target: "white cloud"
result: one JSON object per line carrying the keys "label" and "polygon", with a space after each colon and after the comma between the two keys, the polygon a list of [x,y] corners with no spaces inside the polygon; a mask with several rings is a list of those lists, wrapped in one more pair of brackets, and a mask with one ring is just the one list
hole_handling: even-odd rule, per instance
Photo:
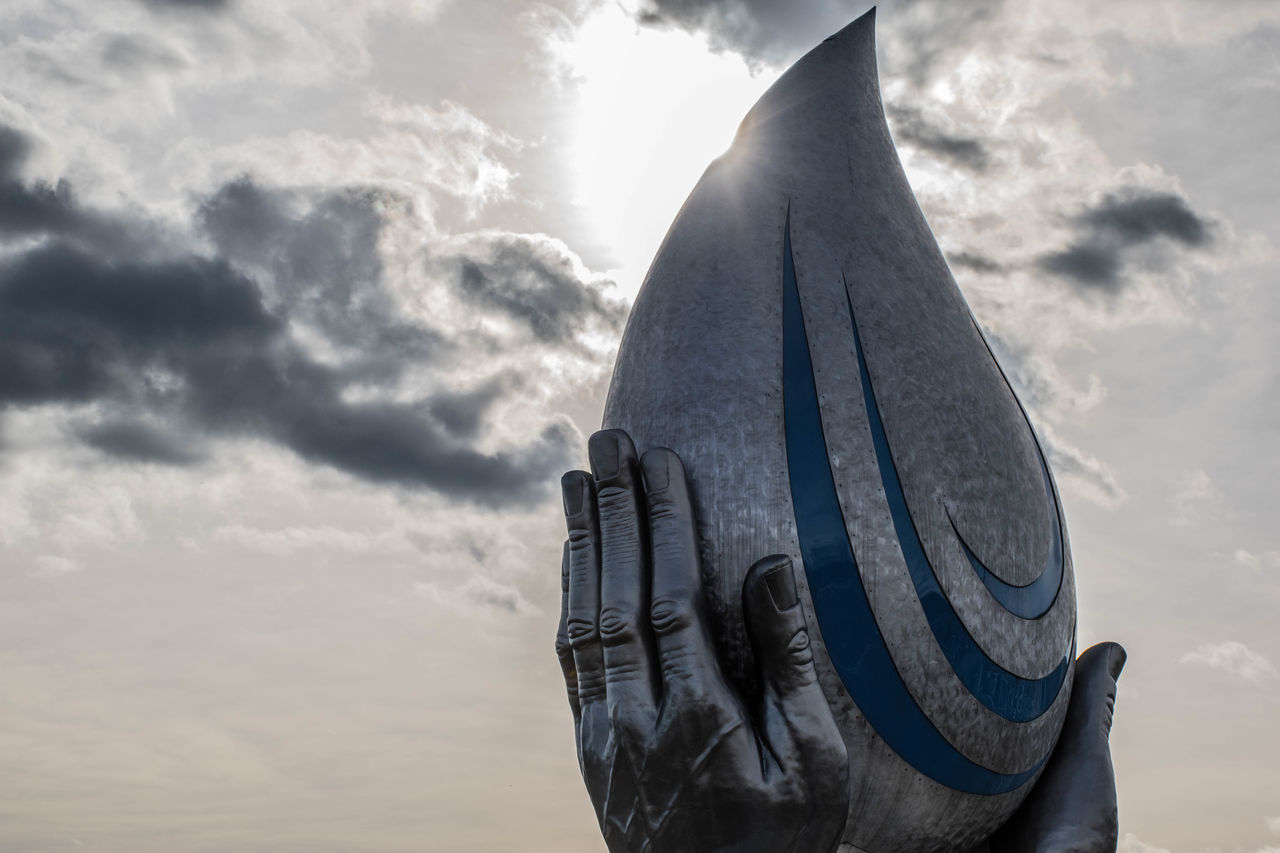
{"label": "white cloud", "polygon": [[1178,526],[1188,526],[1221,516],[1227,511],[1224,497],[1211,477],[1204,470],[1195,470],[1185,474],[1169,499],[1173,507],[1171,522]]}
{"label": "white cloud", "polygon": [[1264,820],[1271,832],[1280,836],[1280,816],[1276,817],[1264,818]]}
{"label": "white cloud", "polygon": [[214,530],[210,536],[216,541],[228,543],[275,556],[291,556],[299,552],[313,550],[341,553],[346,556],[397,553],[413,553],[413,547],[400,531],[391,530],[368,532],[330,526],[293,526],[261,528],[244,525],[229,525]]}
{"label": "white cloud", "polygon": [[1128,495],[1118,481],[1114,472],[1109,465],[1068,441],[1055,431],[1049,422],[1041,421],[1038,427],[1048,447],[1051,464],[1057,480],[1061,486],[1103,508],[1114,509],[1127,501]]}
{"label": "white cloud", "polygon": [[1270,550],[1259,552],[1253,552],[1243,548],[1239,548],[1235,551],[1234,558],[1237,563],[1250,569],[1256,570],[1263,567],[1272,568],[1280,567],[1280,551]]}
{"label": "white cloud", "polygon": [[35,558],[33,575],[39,577],[56,577],[75,573],[82,570],[83,566],[80,562],[63,556],[53,555],[40,555]]}
{"label": "white cloud", "polygon": [[1205,644],[1181,657],[1179,663],[1202,665],[1224,672],[1241,681],[1256,683],[1275,677],[1277,673],[1275,666],[1268,658],[1237,641],[1224,641],[1226,642]]}
{"label": "white cloud", "polygon": [[1261,558],[1257,555],[1245,549],[1237,549],[1234,556],[1236,562],[1249,568],[1256,569],[1261,566]]}
{"label": "white cloud", "polygon": [[1163,848],[1148,844],[1139,840],[1133,833],[1126,833],[1120,842],[1116,853],[1172,853],[1167,848]]}
{"label": "white cloud", "polygon": [[503,157],[521,147],[519,140],[492,127],[458,104],[447,102],[437,105],[395,102],[376,93],[365,99],[363,133],[355,135],[325,133],[298,128],[279,135],[246,136],[226,144],[212,144],[208,139],[191,137],[181,140],[168,151],[161,166],[168,173],[192,186],[209,189],[247,172],[276,186],[328,187],[372,185],[391,189],[414,200],[425,221],[416,222],[419,238],[425,236],[421,229],[432,225],[436,194],[442,193],[462,201],[468,214],[473,216],[483,205],[509,196],[514,173]]}
{"label": "white cloud", "polygon": [[498,582],[477,574],[460,585],[449,587],[434,583],[420,583],[416,588],[419,593],[450,609],[464,611],[497,611],[515,615],[535,615],[542,612],[527,600],[515,586]]}

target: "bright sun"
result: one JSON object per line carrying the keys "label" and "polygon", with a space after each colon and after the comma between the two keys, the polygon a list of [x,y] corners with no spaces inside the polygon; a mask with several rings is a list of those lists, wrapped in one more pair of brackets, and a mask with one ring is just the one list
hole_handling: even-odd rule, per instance
{"label": "bright sun", "polygon": [[641,28],[616,4],[602,7],[563,48],[563,56],[581,80],[573,148],[573,197],[595,223],[597,238],[612,248],[617,268],[610,271],[628,297],[633,296],[661,240],[679,208],[708,164],[729,147],[741,119],[777,75],[767,72],[753,77],[739,56],[711,53],[703,41],[686,33]]}

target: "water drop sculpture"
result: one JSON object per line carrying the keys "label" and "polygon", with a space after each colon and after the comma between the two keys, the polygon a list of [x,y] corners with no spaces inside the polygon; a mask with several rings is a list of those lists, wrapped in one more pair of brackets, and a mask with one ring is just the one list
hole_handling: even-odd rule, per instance
{"label": "water drop sculpture", "polygon": [[747,569],[761,556],[780,551],[794,561],[821,682],[847,746],[851,787],[845,841],[853,850],[898,851],[957,849],[987,837],[1011,815],[1044,767],[1066,716],[1075,658],[1075,588],[1062,510],[1041,445],[951,275],[903,172],[884,117],[876,72],[873,13],[868,13],[806,55],[779,79],[747,115],[731,150],[709,167],[671,226],[639,293],[621,345],[603,425],[628,431],[638,448],[669,446],[683,458],[693,485],[707,591],[721,655],[733,679],[750,693],[755,670],[743,623],[741,593]]}

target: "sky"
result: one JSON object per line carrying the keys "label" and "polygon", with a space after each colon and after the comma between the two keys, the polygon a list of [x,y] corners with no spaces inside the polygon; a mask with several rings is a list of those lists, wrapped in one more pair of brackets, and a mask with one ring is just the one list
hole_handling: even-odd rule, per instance
{"label": "sky", "polygon": [[[630,301],[679,205],[757,97],[797,57],[869,7],[850,0],[98,0],[7,0],[0,8],[0,748],[0,848],[9,851],[603,851],[573,755],[572,727],[552,646],[558,606],[561,471],[583,464]],[[963,291],[1047,443],[1064,502],[1078,580],[1081,646],[1114,639],[1128,648],[1113,737],[1124,853],[1280,852],[1280,529],[1274,521],[1280,472],[1280,168],[1280,5],[1268,0],[889,1],[878,7],[878,55],[887,116],[912,184]]]}

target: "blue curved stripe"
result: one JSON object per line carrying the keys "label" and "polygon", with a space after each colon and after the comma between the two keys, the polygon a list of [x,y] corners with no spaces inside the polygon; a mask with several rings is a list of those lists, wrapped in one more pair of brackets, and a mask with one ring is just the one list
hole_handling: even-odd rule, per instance
{"label": "blue curved stripe", "polygon": [[992,572],[975,555],[948,511],[948,519],[972,567],[989,591],[1007,610],[1025,619],[1038,619],[1051,608],[1059,593],[1065,571],[1064,538],[1058,501],[1043,450],[1025,409],[1014,391],[978,323],[971,315],[971,322],[1031,432],[1041,470],[1051,530],[1049,551],[1042,572],[1032,583],[1021,586],[1007,583]]}
{"label": "blue curved stripe", "polygon": [[939,732],[912,697],[891,658],[884,639],[877,626],[853,554],[828,459],[810,353],[798,294],[791,244],[788,215],[784,244],[783,319],[784,333],[783,390],[788,473],[800,547],[816,613],[829,656],[850,696],[880,737],[910,766],[941,784],[970,794],[995,795],[1018,789],[1034,776],[1048,754],[1027,771],[1011,774],[999,773],[967,759]]}
{"label": "blue curved stripe", "polygon": [[948,519],[971,566],[993,597],[1008,611],[1024,619],[1032,620],[1040,618],[1052,607],[1060,590],[1065,566],[1063,551],[1061,526],[1055,495],[1045,459],[1037,442],[1037,450],[1046,494],[1049,504],[1050,544],[1045,566],[1034,582],[1021,586],[1007,583],[987,568],[971,549],[948,510]]}
{"label": "blue curved stripe", "polygon": [[925,552],[909,510],[878,407],[851,303],[848,303],[865,405],[880,473],[894,526],[908,570],[930,626],[944,655],[966,688],[990,710],[1009,720],[1023,722],[1036,718],[1050,707],[1058,694],[1070,663],[1066,655],[1053,671],[1039,679],[1027,679],[1009,672],[992,661],[973,639],[942,590],[934,570]]}

